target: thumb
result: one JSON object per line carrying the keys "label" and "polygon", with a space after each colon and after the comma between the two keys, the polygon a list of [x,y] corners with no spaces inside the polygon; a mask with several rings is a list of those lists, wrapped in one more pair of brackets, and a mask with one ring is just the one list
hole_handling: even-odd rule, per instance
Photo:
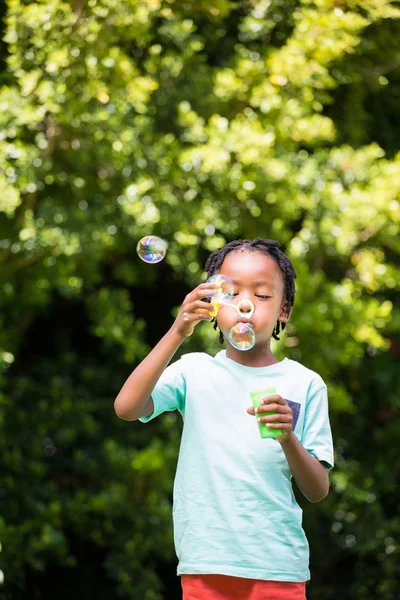
{"label": "thumb", "polygon": [[255,410],[253,406],[250,407],[246,409],[246,410],[248,414],[255,416]]}

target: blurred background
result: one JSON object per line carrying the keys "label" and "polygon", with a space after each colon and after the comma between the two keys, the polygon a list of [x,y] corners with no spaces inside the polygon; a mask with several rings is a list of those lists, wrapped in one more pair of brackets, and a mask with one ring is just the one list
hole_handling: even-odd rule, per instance
{"label": "blurred background", "polygon": [[[205,257],[234,238],[277,238],[296,266],[298,291],[291,321],[274,350],[278,357],[288,356],[319,372],[328,384],[336,455],[329,497],[314,506],[298,495],[311,548],[310,600],[396,600],[400,599],[399,512],[400,307],[398,294],[400,277],[400,4],[386,0],[105,0],[43,1],[1,0],[0,74],[0,484],[1,600],[106,600],[177,600],[181,596],[172,537],[171,496],[181,428],[180,415],[166,414],[148,426],[120,421],[113,412],[113,400],[132,369],[168,329],[185,294],[203,280]],[[136,255],[137,240],[152,233],[169,242],[167,256],[160,264],[147,265]],[[179,352],[219,350],[218,337],[209,323],[201,323]]]}

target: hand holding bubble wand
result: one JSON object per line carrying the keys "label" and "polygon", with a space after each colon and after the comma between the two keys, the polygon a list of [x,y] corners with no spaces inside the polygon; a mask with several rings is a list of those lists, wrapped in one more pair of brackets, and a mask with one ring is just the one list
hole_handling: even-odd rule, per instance
{"label": "hand holding bubble wand", "polygon": [[[242,300],[236,304],[232,304],[231,300],[234,296],[234,288],[233,281],[229,278],[221,274],[214,274],[207,280],[206,284],[202,284],[197,288],[197,293],[202,293],[202,289],[209,288],[217,288],[215,295],[207,297],[208,302],[212,302],[214,309],[203,315],[198,320],[209,320],[217,316],[221,305],[230,307],[236,310],[240,317],[250,319],[254,313],[255,308],[253,303],[248,300]],[[139,257],[148,264],[156,264],[162,261],[166,255],[167,243],[157,236],[149,235],[140,239],[136,248]],[[231,345],[237,349],[245,351],[251,349],[255,344],[255,334],[250,324],[243,322],[238,322],[235,326],[231,328],[228,338]],[[190,319],[190,315],[186,310],[182,310],[182,319],[187,323]],[[193,329],[192,325],[185,328],[185,333],[190,335]],[[204,310],[200,304],[197,304],[197,310]]]}
{"label": "hand holding bubble wand", "polygon": [[[235,305],[231,301],[234,296],[234,290],[233,281],[224,275],[217,274],[209,278],[206,283],[200,285],[197,289],[200,293],[207,288],[213,288],[213,296],[206,296],[208,303],[212,303],[213,309],[207,311],[206,319],[210,320],[214,319],[218,313],[221,305],[231,307],[237,312],[240,317],[249,319],[253,314],[255,309],[254,305],[251,301],[243,299]],[[235,348],[239,350],[250,350],[255,344],[255,334],[251,324],[244,322],[239,322],[230,329],[228,337],[229,343]],[[182,314],[183,320],[188,322],[191,318],[189,312],[184,310]],[[199,310],[203,309],[204,302],[202,306],[198,305]]]}
{"label": "hand holding bubble wand", "polygon": [[[207,282],[218,286],[217,292],[212,298],[212,303],[215,308],[209,312],[210,316],[216,317],[221,306],[227,306],[233,308],[237,312],[240,317],[250,319],[254,313],[255,308],[253,303],[249,300],[244,299],[235,304],[231,302],[234,296],[234,285],[231,279],[221,274],[215,274],[210,277]],[[235,348],[242,351],[250,350],[255,344],[255,334],[253,329],[249,323],[239,322],[231,328],[228,338],[230,344]]]}

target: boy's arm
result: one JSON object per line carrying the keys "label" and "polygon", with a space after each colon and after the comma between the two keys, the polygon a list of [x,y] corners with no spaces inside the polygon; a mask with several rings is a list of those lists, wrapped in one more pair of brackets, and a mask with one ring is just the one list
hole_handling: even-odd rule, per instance
{"label": "boy's arm", "polygon": [[151,393],[163,372],[184,340],[185,338],[178,334],[172,327],[154,348],[130,375],[124,384],[114,402],[114,408],[117,415],[124,420],[132,421],[151,414],[154,410],[154,405],[151,397]]}
{"label": "boy's arm", "polygon": [[293,476],[298,486],[306,498],[311,502],[316,503],[326,497],[329,491],[329,480],[328,469],[316,458],[309,453],[293,433],[285,441],[281,441],[281,445],[284,452]]}
{"label": "boy's arm", "polygon": [[209,313],[212,309],[211,304],[200,299],[215,294],[216,286],[208,283],[198,285],[191,293],[187,295],[172,327],[142,362],[137,367],[127,379],[114,402],[114,408],[117,415],[124,420],[132,421],[151,414],[154,410],[154,406],[151,394],[163,372],[186,337],[191,335],[197,323],[203,320],[213,320]]}
{"label": "boy's arm", "polygon": [[[275,438],[280,443],[284,452],[292,474],[297,484],[304,495],[308,500],[314,503],[318,502],[328,495],[329,489],[329,482],[328,469],[316,458],[309,453],[293,432],[293,414],[292,410],[286,401],[280,395],[276,394],[262,399],[260,406],[255,409],[250,406],[247,412],[258,417],[258,421],[264,423],[271,429],[277,429],[282,430],[282,434]],[[259,413],[272,413],[265,416],[259,416]]]}

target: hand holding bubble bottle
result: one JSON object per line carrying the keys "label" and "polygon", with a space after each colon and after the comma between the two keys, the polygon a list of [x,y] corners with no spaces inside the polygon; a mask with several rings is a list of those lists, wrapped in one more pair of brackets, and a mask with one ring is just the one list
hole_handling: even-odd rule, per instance
{"label": "hand holding bubble bottle", "polygon": [[[210,316],[216,317],[221,306],[226,306],[236,310],[239,316],[250,319],[254,313],[255,308],[253,303],[249,300],[244,299],[235,304],[231,303],[234,296],[234,285],[232,280],[228,277],[221,274],[215,274],[210,277],[206,283],[217,284],[217,293],[213,296],[212,300],[215,310],[209,312]],[[255,344],[255,334],[253,329],[249,323],[239,322],[231,328],[228,338],[230,344],[235,348],[242,351],[250,350]]]}
{"label": "hand holding bubble bottle", "polygon": [[[250,396],[252,401],[253,406],[255,410],[259,407],[263,399],[268,396],[272,395],[276,393],[276,387],[270,387],[270,388],[255,392],[250,392]],[[268,438],[274,438],[278,437],[283,434],[282,430],[273,429],[269,429],[265,423],[258,422],[259,431],[261,438],[265,439]],[[272,411],[268,412],[256,413],[256,417],[261,417],[276,413]]]}

